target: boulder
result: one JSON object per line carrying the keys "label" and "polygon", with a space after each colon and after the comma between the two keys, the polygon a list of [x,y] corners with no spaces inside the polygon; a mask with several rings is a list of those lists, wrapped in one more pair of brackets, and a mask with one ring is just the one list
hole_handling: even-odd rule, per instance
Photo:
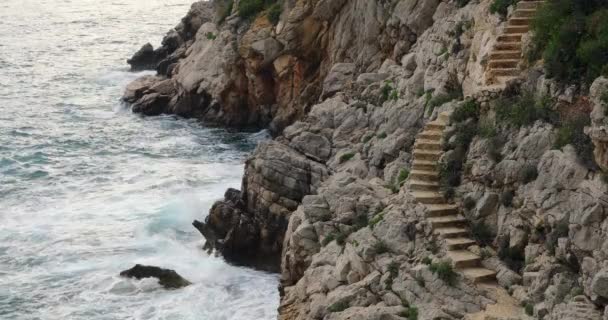
{"label": "boulder", "polygon": [[176,289],[180,288],[185,287],[192,283],[182,277],[176,272],[173,270],[160,268],[160,267],[136,264],[135,266],[130,269],[122,271],[119,275],[123,277],[134,278],[139,280],[145,278],[149,278],[153,277],[158,279],[160,285],[167,289]]}
{"label": "boulder", "polygon": [[127,63],[131,65],[131,71],[148,70],[154,70],[160,61],[164,59],[167,55],[167,51],[162,48],[155,50],[151,44],[147,43],[140,48],[131,58],[127,60]]}

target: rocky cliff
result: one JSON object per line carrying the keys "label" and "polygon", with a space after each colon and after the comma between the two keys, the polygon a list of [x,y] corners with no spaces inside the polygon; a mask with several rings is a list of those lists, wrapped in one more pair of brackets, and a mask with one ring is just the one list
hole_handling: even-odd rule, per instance
{"label": "rocky cliff", "polygon": [[[608,319],[608,241],[608,186],[602,170],[607,170],[608,80],[599,77],[588,90],[547,79],[542,66],[516,62],[520,69],[497,85],[488,77],[489,61],[496,63],[506,42],[509,54],[529,41],[525,30],[513,44],[502,31],[525,22],[541,2],[524,0],[505,17],[489,13],[493,1],[387,0],[304,0],[282,2],[279,16],[267,9],[245,19],[239,1],[198,2],[178,27],[168,34],[160,51],[146,48],[130,61],[149,53],[142,65],[155,61],[159,75],[140,79],[129,86],[124,99],[144,114],[173,113],[231,126],[270,126],[277,138],[260,145],[247,161],[241,190],[228,190],[223,201],[216,202],[205,221],[193,223],[207,239],[206,249],[219,251],[230,261],[279,270],[282,276],[280,319],[561,319]],[[413,195],[410,175],[427,179],[421,186],[440,192],[458,211],[458,222],[428,219],[429,207]],[[425,155],[417,154],[413,147],[431,143],[416,136],[432,121],[440,121],[440,113],[449,119],[440,129],[441,147]],[[447,252],[460,238],[447,236],[465,229],[474,241],[456,244],[476,259],[455,262]],[[493,284],[480,284],[462,272],[462,267],[478,267],[493,271]],[[413,157],[430,157],[413,168]],[[437,167],[438,177],[430,170],[421,170],[420,166]],[[445,223],[444,233],[437,232],[436,223]]]}

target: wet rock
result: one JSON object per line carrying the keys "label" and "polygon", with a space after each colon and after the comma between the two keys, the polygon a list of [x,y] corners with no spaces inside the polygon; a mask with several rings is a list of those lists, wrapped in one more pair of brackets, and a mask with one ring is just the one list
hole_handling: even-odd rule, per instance
{"label": "wet rock", "polygon": [[161,114],[166,113],[167,108],[171,99],[170,96],[161,95],[160,93],[151,93],[145,95],[134,103],[132,107],[133,112],[143,114],[149,116],[156,116]]}
{"label": "wet rock", "polygon": [[177,273],[173,270],[159,268],[159,267],[136,264],[133,268],[120,272],[120,276],[138,279],[149,278],[153,277],[158,279],[160,285],[167,289],[176,289],[184,287],[189,285],[192,283],[182,277]]}

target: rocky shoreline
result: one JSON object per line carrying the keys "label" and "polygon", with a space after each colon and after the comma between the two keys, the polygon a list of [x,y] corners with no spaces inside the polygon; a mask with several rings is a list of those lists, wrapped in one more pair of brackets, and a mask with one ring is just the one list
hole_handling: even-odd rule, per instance
{"label": "rocky shoreline", "polygon": [[[143,47],[130,61],[134,69],[155,67],[159,75],[140,78],[128,86],[123,99],[137,112],[147,115],[170,113],[224,126],[270,128],[276,138],[260,144],[247,161],[241,190],[228,189],[223,200],[214,204],[206,220],[193,223],[206,239],[205,249],[221,253],[228,261],[281,272],[280,319],[487,319],[608,319],[608,241],[608,186],[601,170],[607,170],[607,104],[608,80],[599,77],[587,92],[567,87],[547,78],[540,66],[531,65],[499,89],[488,86],[486,74],[488,58],[498,39],[498,29],[508,22],[489,12],[490,1],[427,1],[310,0],[284,1],[277,22],[272,22],[266,10],[249,19],[239,16],[239,1],[196,2],[181,23],[164,38],[162,48]],[[417,134],[441,113],[453,114],[445,130],[440,165],[459,159],[457,183],[442,192],[459,208],[463,221],[478,242],[467,248],[479,257],[484,268],[495,271],[500,295],[451,270],[444,237],[437,234],[426,214],[428,209],[411,195],[409,175],[416,174],[412,164]],[[583,159],[576,143],[555,147],[561,131],[548,117],[519,127],[500,123],[502,101],[521,99],[527,91],[549,99],[556,113],[575,109],[591,118],[585,131],[594,147],[593,166]],[[506,314],[495,316],[502,305]],[[474,104],[478,109],[465,111]]]}

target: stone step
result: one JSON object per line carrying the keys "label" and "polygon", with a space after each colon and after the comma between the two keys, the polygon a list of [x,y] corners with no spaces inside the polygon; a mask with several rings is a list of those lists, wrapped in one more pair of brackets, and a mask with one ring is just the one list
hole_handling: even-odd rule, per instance
{"label": "stone step", "polygon": [[503,34],[516,34],[527,33],[529,30],[529,26],[525,25],[523,26],[508,26],[504,29]]}
{"label": "stone step", "polygon": [[428,130],[439,130],[443,131],[447,125],[445,122],[435,120],[437,121],[433,121],[426,124],[425,129]]}
{"label": "stone step", "polygon": [[439,204],[435,205],[428,205],[427,208],[427,216],[430,217],[436,217],[454,214],[456,214],[459,212],[459,208],[457,205],[451,204]]}
{"label": "stone step", "polygon": [[544,1],[520,1],[517,5],[517,9],[538,9],[543,3],[544,5]]}
{"label": "stone step", "polygon": [[437,192],[427,191],[413,191],[412,194],[415,199],[420,203],[425,204],[440,204],[445,203],[445,201],[444,196]]}
{"label": "stone step", "polygon": [[521,51],[522,47],[522,43],[520,42],[497,42],[495,45],[494,50],[499,51],[499,50],[508,51]]}
{"label": "stone step", "polygon": [[433,191],[438,192],[440,188],[440,186],[438,182],[434,182],[418,180],[410,180],[410,190],[417,191]]}
{"label": "stone step", "polygon": [[445,239],[446,245],[449,251],[450,250],[463,250],[468,248],[469,246],[477,244],[476,241],[470,238],[463,237],[461,238],[449,238]]}
{"label": "stone step", "polygon": [[510,26],[529,26],[532,21],[532,18],[528,17],[513,17],[509,19],[508,24]]}
{"label": "stone step", "polygon": [[417,139],[440,140],[442,140],[441,139],[443,135],[443,131],[441,130],[426,130],[421,132],[420,132],[417,137]]}
{"label": "stone step", "polygon": [[467,250],[455,250],[453,251],[448,251],[447,256],[451,259],[453,264],[455,268],[459,268],[476,267],[480,265],[480,257]]}
{"label": "stone step", "polygon": [[436,161],[415,160],[414,160],[412,164],[412,170],[416,170],[429,171],[437,170],[438,166],[438,162]]}
{"label": "stone step", "polygon": [[409,177],[413,180],[417,180],[434,182],[439,181],[439,173],[435,170],[431,171],[417,170],[412,170],[410,173]]}
{"label": "stone step", "polygon": [[522,33],[513,33],[509,34],[504,34],[497,37],[497,41],[500,42],[521,42],[524,34]]}
{"label": "stone step", "polygon": [[414,145],[414,148],[424,150],[442,150],[442,145],[441,140],[423,139],[417,139]]}
{"label": "stone step", "polygon": [[490,57],[490,61],[494,60],[509,59],[514,59],[519,60],[521,57],[522,52],[519,50],[495,50],[491,52]]}
{"label": "stone step", "polygon": [[520,74],[520,70],[516,68],[492,68],[491,71],[492,76],[517,76]]}
{"label": "stone step", "polygon": [[459,227],[466,223],[466,219],[464,217],[457,215],[447,215],[445,216],[428,218],[428,219],[431,224],[433,228],[450,227]]}
{"label": "stone step", "polygon": [[446,112],[439,113],[438,120],[447,124],[450,120],[450,113]]}
{"label": "stone step", "polygon": [[519,64],[520,60],[518,59],[490,59],[489,64],[489,68],[494,69],[515,68],[517,68]]}
{"label": "stone step", "polygon": [[531,9],[517,8],[513,13],[512,17],[534,17],[537,11],[536,8]]}
{"label": "stone step", "polygon": [[464,268],[457,270],[460,272],[467,278],[476,283],[492,281],[496,279],[496,272],[492,270],[484,268],[476,267],[467,267],[469,268]]}
{"label": "stone step", "polygon": [[435,231],[437,233],[443,237],[447,239],[448,238],[459,238],[466,237],[469,235],[469,231],[465,228],[459,227],[443,227],[441,228],[436,228]]}
{"label": "stone step", "polygon": [[434,161],[438,161],[440,158],[443,152],[441,151],[437,151],[417,150],[415,149],[413,152],[414,159],[417,160]]}

